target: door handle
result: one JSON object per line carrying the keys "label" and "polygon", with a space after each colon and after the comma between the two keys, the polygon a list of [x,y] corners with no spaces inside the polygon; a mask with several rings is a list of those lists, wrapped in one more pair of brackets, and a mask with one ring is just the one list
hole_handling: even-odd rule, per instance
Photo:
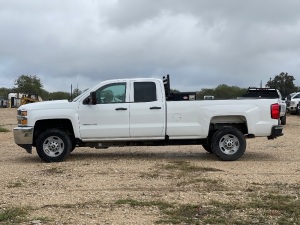
{"label": "door handle", "polygon": [[121,110],[127,110],[127,108],[119,107],[121,108],[119,108],[114,109],[118,111]]}
{"label": "door handle", "polygon": [[153,106],[155,107],[150,107],[151,111],[153,109],[161,109],[161,107]]}

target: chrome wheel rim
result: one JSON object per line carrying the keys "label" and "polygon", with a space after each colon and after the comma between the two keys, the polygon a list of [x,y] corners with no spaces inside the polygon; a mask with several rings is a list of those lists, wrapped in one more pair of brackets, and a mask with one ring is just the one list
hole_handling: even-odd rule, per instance
{"label": "chrome wheel rim", "polygon": [[62,139],[56,136],[50,136],[44,141],[43,145],[43,149],[46,155],[50,156],[51,157],[56,157],[60,155],[64,150],[64,143]]}
{"label": "chrome wheel rim", "polygon": [[227,134],[222,137],[219,142],[219,147],[222,152],[227,155],[231,155],[236,153],[239,149],[240,148],[240,144],[238,139],[235,135],[229,134]]}

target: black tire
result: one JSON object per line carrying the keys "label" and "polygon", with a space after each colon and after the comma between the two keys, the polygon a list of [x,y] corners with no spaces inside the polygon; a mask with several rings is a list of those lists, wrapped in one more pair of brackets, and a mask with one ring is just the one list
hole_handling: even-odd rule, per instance
{"label": "black tire", "polygon": [[234,127],[231,127],[227,126],[229,127],[224,127],[215,132],[215,133],[212,138],[212,150],[215,155],[220,159],[224,161],[233,161],[239,159],[244,153],[246,149],[246,140],[242,132]]}
{"label": "black tire", "polygon": [[36,144],[37,153],[42,160],[46,162],[60,162],[64,160],[69,154],[72,148],[72,143],[70,137],[64,131],[57,129],[49,129],[41,133],[37,139]]}
{"label": "black tire", "polygon": [[280,121],[281,125],[286,125],[286,113],[284,116],[280,117]]}

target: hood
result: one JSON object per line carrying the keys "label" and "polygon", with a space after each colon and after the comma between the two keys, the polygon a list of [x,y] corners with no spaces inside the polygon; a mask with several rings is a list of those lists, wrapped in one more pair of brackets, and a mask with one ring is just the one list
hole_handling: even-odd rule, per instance
{"label": "hood", "polygon": [[37,110],[44,109],[57,109],[55,108],[62,109],[73,108],[74,106],[78,104],[79,103],[74,102],[70,102],[67,100],[55,100],[53,101],[46,101],[42,102],[30,103],[23,105],[19,107],[19,110],[32,110],[39,109]]}

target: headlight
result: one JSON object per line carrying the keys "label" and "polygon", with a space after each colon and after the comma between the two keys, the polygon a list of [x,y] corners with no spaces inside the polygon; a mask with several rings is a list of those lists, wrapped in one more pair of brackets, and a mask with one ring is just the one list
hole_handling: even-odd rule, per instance
{"label": "headlight", "polygon": [[18,110],[17,117],[18,125],[21,126],[27,126],[27,111],[24,111]]}
{"label": "headlight", "polygon": [[21,111],[21,116],[27,116],[27,111]]}
{"label": "headlight", "polygon": [[295,101],[291,101],[290,104],[290,106],[296,106],[297,105]]}

